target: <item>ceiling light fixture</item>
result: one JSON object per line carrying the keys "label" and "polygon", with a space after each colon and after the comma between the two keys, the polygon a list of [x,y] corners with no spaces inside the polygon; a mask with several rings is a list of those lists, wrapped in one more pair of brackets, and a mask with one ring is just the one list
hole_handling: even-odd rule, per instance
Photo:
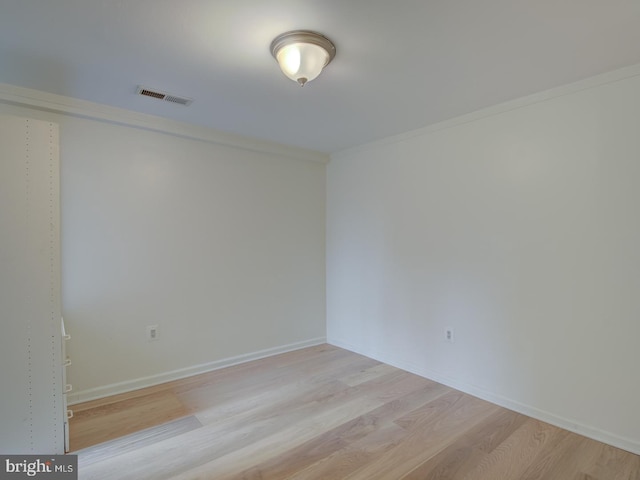
{"label": "ceiling light fixture", "polygon": [[270,49],[272,54],[279,64],[281,69],[286,76],[303,86],[308,82],[316,78],[321,72],[325,66],[329,64],[335,55],[336,49],[333,43],[326,37],[316,32],[305,30],[296,30],[281,34],[272,41]]}

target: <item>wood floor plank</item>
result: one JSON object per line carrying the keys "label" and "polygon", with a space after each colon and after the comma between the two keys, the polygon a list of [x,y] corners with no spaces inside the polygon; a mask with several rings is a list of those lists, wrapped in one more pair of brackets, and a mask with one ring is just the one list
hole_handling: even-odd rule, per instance
{"label": "wood floor plank", "polygon": [[380,457],[352,474],[347,478],[351,480],[394,479],[400,479],[445,448],[464,432],[477,423],[487,415],[499,409],[499,407],[458,392],[453,391],[444,395],[433,402],[433,410],[421,409],[424,415],[418,418],[415,423],[406,426],[410,433],[403,442]]}
{"label": "wood floor plank", "polygon": [[324,409],[314,416],[301,419],[287,428],[232,452],[226,455],[176,476],[177,479],[209,478],[219,480],[236,478],[247,466],[247,458],[258,464],[266,462],[269,458],[280,455],[298,445],[309,441],[318,435],[360,416],[362,412],[367,412],[380,406],[382,401],[362,396],[343,402],[331,409]]}
{"label": "wood floor plank", "polygon": [[[74,406],[76,413],[71,425],[71,445],[93,445],[79,451],[79,480],[192,480],[196,479],[355,480],[640,480],[640,457],[516,413],[423,378],[333,346],[321,345],[235,366],[133,392]],[[123,433],[130,434],[110,441],[111,436]]]}
{"label": "wood floor plank", "polygon": [[479,423],[465,433],[460,440],[453,443],[403,477],[402,480],[442,480],[458,478],[462,478],[469,472],[484,458],[526,421],[527,417],[505,409],[500,409],[489,415]]}
{"label": "wood floor plank", "polygon": [[545,423],[529,418],[525,423],[481,461],[478,466],[463,477],[464,480],[476,480],[519,479],[527,468],[532,464],[535,458],[546,444],[554,438],[555,428]]}
{"label": "wood floor plank", "polygon": [[271,359],[266,359],[268,366],[266,367],[259,361],[250,362],[251,365],[240,365],[226,369],[219,370],[195,377],[188,383],[179,385],[173,389],[185,404],[195,412],[199,411],[204,406],[218,405],[226,403],[232,403],[239,397],[250,395],[263,390],[273,390],[291,383],[291,379],[295,378],[306,383],[314,383],[319,384],[327,380],[335,380],[336,371],[342,368],[351,372],[359,371],[379,364],[379,362],[359,355],[354,357],[347,356],[343,353],[325,349],[318,351],[314,351],[314,355],[307,359],[298,357],[297,361],[292,363],[283,361],[287,354],[280,355],[277,363]]}
{"label": "wood floor plank", "polygon": [[[242,478],[286,478],[300,471],[343,448],[355,441],[362,439],[385,426],[391,426],[386,423],[380,423],[380,418],[376,415],[374,410],[344,423],[324,433],[315,436],[309,440],[285,451],[278,455],[270,457],[263,462],[245,469],[237,474]],[[376,410],[384,409],[384,405]]]}
{"label": "wood floor plank", "polygon": [[407,437],[407,431],[397,425],[392,423],[343,448],[297,472],[289,476],[286,480],[328,480],[343,479],[370,463],[398,445]]}
{"label": "wood floor plank", "polygon": [[[374,433],[383,429],[393,427],[393,420],[410,406],[418,402],[424,402],[429,391],[434,398],[446,394],[446,388],[438,388],[438,384],[429,383],[423,386],[426,382],[412,376],[407,378],[416,386],[421,386],[420,389],[411,391],[397,398],[393,398],[379,407],[319,435],[306,442],[291,449],[276,457],[269,458],[266,462],[252,466],[239,473],[241,478],[287,478],[332,455],[339,451],[343,450],[351,444],[360,442]],[[390,395],[389,390],[384,396]]]}
{"label": "wood floor plank", "polygon": [[[356,416],[380,405],[385,402],[375,397],[375,391],[382,391],[403,385],[410,379],[423,384],[429,381],[396,369],[395,372],[354,387],[347,387],[342,391],[332,394],[321,392],[309,397],[305,402],[293,402],[288,409],[281,408],[269,409],[265,415],[249,418],[243,418],[241,422],[233,421],[208,424],[197,432],[190,432],[176,449],[180,451],[180,459],[192,465],[210,464],[223,465],[222,457],[230,465],[239,454],[246,454],[257,461],[251,450],[259,447],[266,451],[268,443],[284,435],[289,443],[295,439],[309,438],[321,428],[328,428],[333,423],[347,420],[339,413],[343,408],[347,415]],[[121,459],[121,469],[111,471],[108,478],[145,478],[145,468],[140,466],[131,455],[123,455]],[[167,446],[161,443],[139,451],[135,456],[141,465],[146,465],[157,457],[167,455]],[[162,473],[173,472],[171,465]],[[241,461],[235,461],[232,468],[237,468]],[[101,466],[90,468],[92,472]],[[222,466],[216,468],[221,472]]]}
{"label": "wood floor plank", "polygon": [[73,434],[70,439],[70,446],[72,450],[79,450],[98,443],[104,442],[171,421],[188,415],[188,411],[172,391],[158,391],[150,394],[128,399],[120,402],[107,404],[90,409],[74,409],[74,416],[72,420]]}
{"label": "wood floor plank", "polygon": [[[322,344],[257,360],[251,361],[201,374],[145,388],[90,401],[74,404],[73,409],[75,413],[85,410],[92,410],[102,406],[119,403],[158,392],[170,391],[178,395],[182,392],[194,390],[203,386],[214,384],[221,384],[235,380],[259,387],[259,380],[271,381],[267,374],[275,372],[287,374],[287,367],[289,372],[298,373],[301,365],[308,364],[325,364],[332,359],[343,361],[354,358],[352,353],[326,344]],[[381,362],[369,359],[373,366]],[[357,358],[367,358],[358,355]]]}
{"label": "wood floor plank", "polygon": [[[259,412],[265,413],[266,410],[275,410],[293,408],[308,401],[311,396],[316,401],[323,395],[334,395],[340,390],[345,390],[346,385],[332,378],[335,374],[335,367],[328,371],[324,365],[323,369],[296,382],[291,382],[291,374],[285,376],[283,380],[277,381],[265,388],[256,388],[252,390],[238,392],[237,396],[229,395],[222,398],[215,393],[216,385],[204,390],[200,389],[190,396],[182,395],[180,397],[190,411],[194,413],[203,424],[208,424],[221,421],[228,421],[232,416],[241,421],[242,417],[254,416]],[[347,372],[358,371],[368,366],[368,362],[363,362],[358,359],[344,366],[342,370]]]}
{"label": "wood floor plank", "polygon": [[395,368],[385,364],[379,364],[369,368],[363,369],[358,372],[346,375],[337,379],[350,386],[355,386],[362,383],[377,377],[393,372]]}
{"label": "wood floor plank", "polygon": [[174,439],[183,433],[191,431],[203,426],[195,416],[188,416],[166,423],[137,432],[94,446],[75,452],[81,456],[83,465],[87,466],[102,460],[106,460],[124,453],[131,452],[143,447],[168,439]]}
{"label": "wood floor plank", "polygon": [[578,466],[582,452],[586,445],[585,438],[570,432],[558,429],[553,442],[548,442],[522,476],[522,480],[542,480],[548,478],[552,475],[557,475],[562,478],[569,478],[575,474],[578,470]]}
{"label": "wood floor plank", "polygon": [[431,382],[422,388],[387,403],[371,413],[379,416],[384,410],[386,419],[390,424],[384,426],[361,439],[352,442],[343,448],[321,459],[317,462],[293,474],[289,478],[297,480],[323,478],[345,478],[352,473],[399,444],[401,440],[407,437],[408,433],[407,429],[400,427],[394,420],[452,391],[451,389],[435,382]]}
{"label": "wood floor plank", "polygon": [[610,480],[640,480],[640,456],[630,454],[620,449],[608,445],[600,444],[599,456],[594,456],[595,460],[584,470],[586,474],[597,480]]}
{"label": "wood floor plank", "polygon": [[308,404],[312,411],[309,416],[292,423],[288,428],[269,437],[261,439],[246,447],[212,461],[177,478],[208,478],[206,471],[216,472],[210,478],[223,479],[236,477],[246,468],[246,458],[251,458],[253,463],[258,464],[268,461],[268,457],[280,455],[299,444],[312,440],[316,436],[324,434],[331,429],[339,427],[372,410],[424,386],[428,381],[417,376],[397,370],[391,373],[378,377],[334,395],[322,397]]}

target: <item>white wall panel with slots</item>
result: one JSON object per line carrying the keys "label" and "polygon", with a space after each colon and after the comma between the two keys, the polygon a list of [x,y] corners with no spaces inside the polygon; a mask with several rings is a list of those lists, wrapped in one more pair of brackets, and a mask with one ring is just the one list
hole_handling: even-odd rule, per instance
{"label": "white wall panel with slots", "polygon": [[0,324],[2,331],[0,338],[0,386],[0,452],[4,454],[18,453],[51,454],[64,452],[64,425],[66,412],[62,368],[61,333],[59,202],[59,180],[58,125],[53,123],[10,116],[0,115]]}

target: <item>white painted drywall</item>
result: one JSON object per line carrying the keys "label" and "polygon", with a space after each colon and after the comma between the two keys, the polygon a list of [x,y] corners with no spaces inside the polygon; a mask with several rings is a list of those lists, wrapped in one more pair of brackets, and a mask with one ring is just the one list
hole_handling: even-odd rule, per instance
{"label": "white painted drywall", "polygon": [[[62,206],[62,270],[63,314],[72,339],[67,346],[73,363],[68,372],[75,400],[124,390],[248,358],[325,340],[325,164],[269,153],[232,147],[106,122],[3,104],[0,111],[56,120],[60,125]],[[159,325],[159,340],[150,343],[146,337],[146,325]]]}
{"label": "white painted drywall", "polygon": [[[637,76],[531,103],[521,102],[475,116],[334,155],[327,172],[327,332],[329,341],[444,382],[483,397],[640,453],[640,383],[637,378],[640,361],[640,80]],[[445,328],[454,328],[455,343],[445,342]]]}

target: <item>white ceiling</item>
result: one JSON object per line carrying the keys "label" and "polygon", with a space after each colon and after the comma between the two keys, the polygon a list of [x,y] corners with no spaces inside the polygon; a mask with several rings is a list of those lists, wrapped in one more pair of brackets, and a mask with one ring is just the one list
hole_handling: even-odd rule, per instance
{"label": "white ceiling", "polygon": [[[334,152],[393,134],[405,132],[515,98],[640,62],[640,0],[163,0],[0,0],[0,82],[17,85],[175,119],[224,131],[325,152]],[[335,41],[338,55],[319,78],[302,88],[282,75],[268,49],[273,37],[292,28],[317,30]],[[195,99],[192,105],[185,107],[134,95],[139,84]]]}

